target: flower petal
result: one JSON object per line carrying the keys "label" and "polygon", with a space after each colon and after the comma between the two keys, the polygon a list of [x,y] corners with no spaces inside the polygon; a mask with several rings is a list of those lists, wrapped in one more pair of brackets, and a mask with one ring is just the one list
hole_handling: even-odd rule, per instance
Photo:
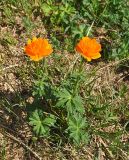
{"label": "flower petal", "polygon": [[30,44],[31,43],[31,39],[28,39],[27,44]]}
{"label": "flower petal", "polygon": [[32,42],[36,41],[37,39],[37,37],[33,37]]}
{"label": "flower petal", "polygon": [[24,48],[25,53],[33,60],[36,61],[38,61],[52,53],[53,51],[51,44],[50,45],[47,39],[37,38],[35,37],[31,40],[29,39],[27,44]]}
{"label": "flower petal", "polygon": [[96,59],[101,57],[100,53],[101,49],[101,44],[98,43],[96,39],[92,39],[88,37],[83,37],[80,41],[76,46],[75,48],[77,52],[79,52],[83,57],[87,59],[87,61],[91,61],[91,59]]}
{"label": "flower petal", "polygon": [[99,52],[98,54],[92,57],[92,59],[97,59],[101,57],[101,54]]}

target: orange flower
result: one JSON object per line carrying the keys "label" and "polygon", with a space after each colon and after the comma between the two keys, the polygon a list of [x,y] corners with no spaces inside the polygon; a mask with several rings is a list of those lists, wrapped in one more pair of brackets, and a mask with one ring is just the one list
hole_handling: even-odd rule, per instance
{"label": "orange flower", "polygon": [[101,52],[101,44],[100,44],[95,40],[97,39],[91,39],[88,37],[83,37],[80,41],[76,46],[76,50],[85,58],[88,60],[86,61],[91,61],[91,59],[97,59],[101,57],[100,50]]}
{"label": "orange flower", "polygon": [[51,44],[50,45],[47,39],[37,38],[35,37],[31,40],[29,39],[26,46],[25,46],[24,50],[27,55],[30,56],[30,57],[32,60],[37,61],[41,60],[42,58],[47,56],[53,52],[53,50]]}

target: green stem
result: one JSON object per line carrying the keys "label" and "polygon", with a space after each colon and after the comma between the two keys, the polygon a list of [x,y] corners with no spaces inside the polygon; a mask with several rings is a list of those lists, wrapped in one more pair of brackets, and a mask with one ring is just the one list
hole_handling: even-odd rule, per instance
{"label": "green stem", "polygon": [[[78,87],[80,78],[78,75],[77,80],[75,84],[75,87],[73,91],[73,95],[74,97],[77,92],[79,85]],[[83,69],[83,57],[81,57],[81,60],[78,73],[81,73]],[[88,31],[86,36],[88,36],[94,24],[95,20],[94,20],[91,25]]]}
{"label": "green stem", "polygon": [[35,62],[36,70],[36,75],[37,79],[39,79],[40,71],[40,67],[39,62]]}
{"label": "green stem", "polygon": [[39,80],[42,75],[41,69],[43,71],[43,75],[45,75],[46,72],[48,75],[47,68],[47,63],[45,62],[47,62],[45,58],[44,58],[41,63],[41,64],[40,66],[40,62],[35,62],[36,72],[36,76],[38,80]]}
{"label": "green stem", "polygon": [[[78,90],[78,86],[79,88],[78,84],[79,86],[80,76],[78,76],[76,81],[75,86],[73,92],[73,96],[75,96]],[[81,57],[81,60],[79,68],[78,73],[81,73],[83,69],[83,57]]]}
{"label": "green stem", "polygon": [[48,75],[47,66],[47,59],[45,57],[42,62],[43,72],[43,73]]}
{"label": "green stem", "polygon": [[44,70],[44,71],[48,76],[48,63],[47,59],[45,59]]}

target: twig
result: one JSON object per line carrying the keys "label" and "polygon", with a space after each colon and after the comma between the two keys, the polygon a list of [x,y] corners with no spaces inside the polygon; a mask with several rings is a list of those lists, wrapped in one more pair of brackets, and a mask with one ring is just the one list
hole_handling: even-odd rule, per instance
{"label": "twig", "polygon": [[128,159],[129,159],[129,156],[125,153],[127,152],[125,152],[121,149],[118,150],[120,151],[123,158]]}
{"label": "twig", "polygon": [[100,142],[103,146],[105,150],[108,154],[112,160],[114,160],[114,157],[112,153],[108,148],[106,143],[101,139],[103,138],[100,138]]}
{"label": "twig", "polygon": [[37,160],[42,160],[42,158],[38,156],[39,155],[35,152],[28,146],[18,139],[12,135],[6,132],[5,132],[7,137],[8,137],[15,141],[21,145],[35,156],[35,158],[39,159]]}

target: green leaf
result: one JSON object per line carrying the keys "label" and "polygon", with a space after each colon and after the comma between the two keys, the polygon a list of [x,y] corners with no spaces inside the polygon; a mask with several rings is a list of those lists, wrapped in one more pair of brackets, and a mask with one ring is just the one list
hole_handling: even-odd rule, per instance
{"label": "green leaf", "polygon": [[45,118],[43,122],[43,124],[44,124],[50,127],[53,126],[54,126],[54,125],[56,121],[56,120],[54,115],[50,115],[50,117]]}
{"label": "green leaf", "polygon": [[56,94],[58,98],[58,100],[56,104],[57,108],[58,107],[66,108],[69,113],[74,113],[72,112],[77,111],[82,114],[86,111],[85,110],[83,104],[82,98],[80,96],[76,95],[73,97],[72,94],[65,89],[63,89]]}
{"label": "green leaf", "polygon": [[64,109],[65,104],[67,101],[67,99],[59,99],[56,105],[58,107],[63,107]]}
{"label": "green leaf", "polygon": [[71,113],[73,112],[74,104],[73,106],[72,100],[69,100],[69,102],[68,100],[66,104],[67,110],[70,114]]}
{"label": "green leaf", "polygon": [[32,113],[32,115],[29,119],[30,122],[28,123],[33,126],[33,130],[35,131],[37,135],[40,134],[40,135],[45,133],[45,130],[42,124],[42,118],[38,115],[40,115],[40,111],[36,110]]}
{"label": "green leaf", "polygon": [[48,15],[49,17],[50,12],[51,14],[52,8],[52,7],[46,3],[44,3],[41,5],[41,9],[47,17]]}
{"label": "green leaf", "polygon": [[75,106],[76,110],[80,113],[84,113],[85,111],[83,104],[82,98],[80,96],[76,95],[72,100],[72,101]]}
{"label": "green leaf", "polygon": [[70,99],[71,98],[71,94],[65,89],[64,89],[59,92],[58,93],[59,97],[61,98],[65,98]]}
{"label": "green leaf", "polygon": [[64,108],[65,107],[67,102],[71,101],[71,97],[72,97],[70,93],[65,89],[62,90],[58,92],[57,92],[56,96],[58,97],[58,102],[56,104],[57,107],[63,107]]}
{"label": "green leaf", "polygon": [[36,134],[40,136],[47,136],[49,134],[50,128],[50,127],[54,126],[54,125],[56,121],[56,119],[54,115],[50,114],[48,115],[47,113],[47,118],[46,116],[45,118],[46,114],[44,114],[42,110],[40,110],[36,109],[29,118],[29,122],[30,120],[29,124],[34,127],[33,128],[33,129]]}
{"label": "green leaf", "polygon": [[82,117],[81,114],[77,113],[73,113],[75,114],[69,116],[68,121],[68,130],[70,133],[70,138],[74,140],[72,141],[77,145],[79,145],[81,143],[87,143],[89,138],[87,130],[88,125],[85,117]]}

